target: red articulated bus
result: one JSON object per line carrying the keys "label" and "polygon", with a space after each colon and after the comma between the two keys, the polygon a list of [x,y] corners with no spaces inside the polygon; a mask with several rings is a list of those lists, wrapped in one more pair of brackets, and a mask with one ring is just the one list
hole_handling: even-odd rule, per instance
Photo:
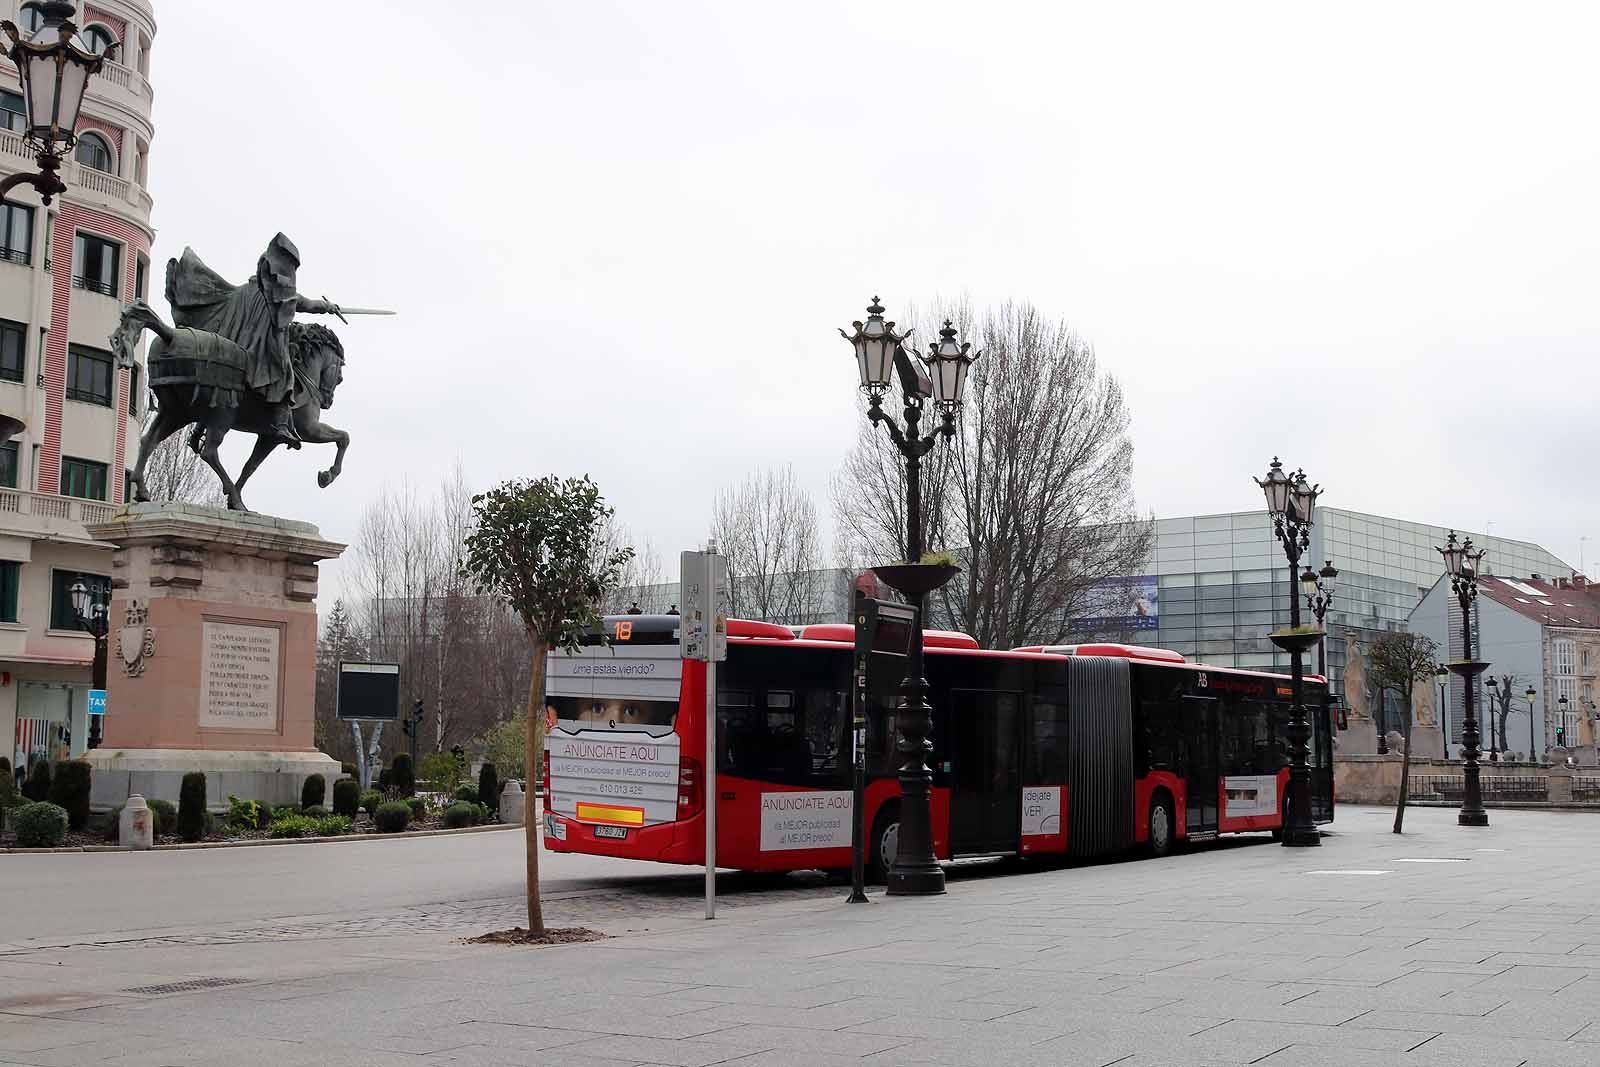
{"label": "red articulated bus", "polygon": [[[1284,676],[1191,663],[1172,651],[1108,644],[984,651],[966,634],[927,632],[925,667],[934,711],[932,816],[935,853],[942,859],[979,855],[1099,855],[1142,845],[1159,856],[1180,840],[1203,841],[1224,833],[1280,830],[1284,820],[1291,682]],[[676,616],[615,616],[576,654],[552,653],[546,714],[545,845],[550,849],[683,864],[704,863],[705,664],[679,658]],[[718,668],[718,865],[756,871],[848,868],[853,804],[849,733],[853,629],[844,623],[792,628],[730,619],[727,661]],[[904,659],[875,656],[869,680],[865,806],[869,870],[881,880],[897,847],[899,795],[892,717]],[[1305,687],[1312,725],[1312,808],[1318,823],[1333,819],[1331,740],[1323,678],[1311,677]]]}

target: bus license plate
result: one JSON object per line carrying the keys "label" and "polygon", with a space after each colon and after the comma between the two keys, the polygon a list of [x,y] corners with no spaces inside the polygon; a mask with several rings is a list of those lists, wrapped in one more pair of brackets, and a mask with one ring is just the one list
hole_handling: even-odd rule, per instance
{"label": "bus license plate", "polygon": [[596,837],[601,838],[626,839],[628,834],[628,828],[619,826],[595,826],[594,833]]}

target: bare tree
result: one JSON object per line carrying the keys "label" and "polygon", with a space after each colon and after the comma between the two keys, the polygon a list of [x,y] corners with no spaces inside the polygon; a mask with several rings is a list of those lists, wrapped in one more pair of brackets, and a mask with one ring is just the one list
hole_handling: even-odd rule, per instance
{"label": "bare tree", "polygon": [[[647,614],[663,614],[673,605],[666,583],[662,557],[649,538],[644,538],[642,547],[623,565],[617,585],[608,591],[602,605],[603,614],[622,614],[634,609]],[[614,553],[637,542],[626,525],[610,523],[601,538],[599,552]]]}
{"label": "bare tree", "polygon": [[1401,632],[1384,634],[1375,641],[1368,655],[1370,676],[1381,692],[1386,689],[1396,692],[1401,701],[1404,746],[1397,806],[1393,832],[1401,834],[1408,793],[1413,715],[1413,693],[1417,684],[1432,686],[1439,652],[1437,644],[1423,634]]}
{"label": "bare tree", "polygon": [[[197,452],[187,445],[187,434],[175,434],[161,443],[151,454],[146,468],[145,479],[147,489],[155,502],[182,502],[220,508],[226,506],[226,499],[219,481]],[[141,436],[156,415],[155,403],[146,403],[140,422]]]}
{"label": "bare tree", "polygon": [[[974,366],[954,439],[924,459],[924,544],[948,548],[965,573],[939,594],[929,612],[992,647],[1061,642],[1103,593],[1103,581],[1138,574],[1151,556],[1154,521],[1138,513],[1132,489],[1131,417],[1117,380],[1100,368],[1092,347],[1060,322],[1049,320],[1030,304],[1007,303],[977,318],[964,303],[933,309],[978,343],[984,355]],[[905,557],[904,462],[887,438],[866,425],[833,484],[836,524],[855,555],[879,561]],[[936,417],[929,405],[922,430],[932,431]],[[884,403],[897,409],[902,399],[892,394]],[[916,332],[932,335],[931,323]]]}
{"label": "bare tree", "polygon": [[733,614],[794,625],[814,621],[822,610],[825,588],[824,557],[814,501],[796,481],[792,467],[756,470],[737,486],[725,488],[718,494],[713,513],[713,535],[729,562]]}
{"label": "bare tree", "polygon": [[[1509,751],[1507,735],[1508,720],[1513,708],[1513,702],[1519,696],[1518,687],[1527,684],[1514,673],[1508,673],[1495,678],[1491,678],[1486,686],[1488,697],[1486,703],[1490,721],[1491,749],[1497,741],[1499,751],[1504,758]],[[1529,752],[1530,761],[1537,758],[1534,753]]]}

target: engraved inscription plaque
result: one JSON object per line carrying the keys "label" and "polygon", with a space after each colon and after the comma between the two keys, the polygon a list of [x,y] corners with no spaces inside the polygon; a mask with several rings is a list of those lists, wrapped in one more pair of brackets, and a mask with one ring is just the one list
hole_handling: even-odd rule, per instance
{"label": "engraved inscription plaque", "polygon": [[281,632],[278,627],[206,620],[203,624],[201,696],[198,725],[202,729],[231,729],[274,733],[279,728],[279,672]]}

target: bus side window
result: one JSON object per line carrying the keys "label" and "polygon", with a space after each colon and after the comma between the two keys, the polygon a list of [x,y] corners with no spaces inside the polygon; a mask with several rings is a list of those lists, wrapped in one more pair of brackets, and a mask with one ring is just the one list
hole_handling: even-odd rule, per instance
{"label": "bus side window", "polygon": [[1180,767],[1180,737],[1176,701],[1166,701],[1147,698],[1141,702],[1142,715],[1145,729],[1145,742],[1148,760],[1148,769],[1175,771]]}
{"label": "bus side window", "polygon": [[741,775],[752,774],[760,763],[760,730],[750,691],[718,687],[718,772]]}
{"label": "bus side window", "polygon": [[1035,698],[1032,702],[1030,720],[1031,729],[1030,756],[1023,785],[1046,785],[1067,782],[1068,732],[1065,704],[1052,700]]}

